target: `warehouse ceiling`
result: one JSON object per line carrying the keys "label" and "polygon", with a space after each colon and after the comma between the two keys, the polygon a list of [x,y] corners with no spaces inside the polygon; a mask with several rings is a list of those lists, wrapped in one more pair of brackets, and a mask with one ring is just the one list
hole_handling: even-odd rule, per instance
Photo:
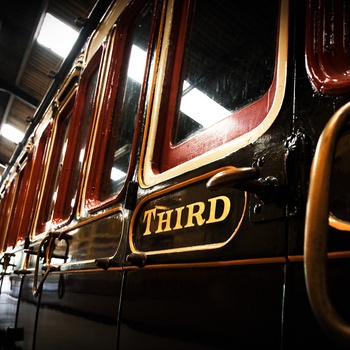
{"label": "warehouse ceiling", "polygon": [[83,27],[78,23],[84,23],[82,19],[87,18],[96,6],[96,0],[35,0],[31,1],[25,0],[0,0],[0,7],[0,175],[4,174],[5,168],[9,164],[18,145],[14,142],[7,139],[2,135],[3,126],[7,124],[25,133],[28,129],[42,100],[47,94],[48,90],[52,87],[55,75],[65,63],[64,59],[38,43],[37,38],[41,24],[47,11],[81,33]]}

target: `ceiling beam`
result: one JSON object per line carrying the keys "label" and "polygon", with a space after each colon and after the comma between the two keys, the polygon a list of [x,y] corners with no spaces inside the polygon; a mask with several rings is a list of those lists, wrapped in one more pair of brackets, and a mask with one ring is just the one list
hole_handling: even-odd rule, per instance
{"label": "ceiling beam", "polygon": [[8,82],[1,78],[0,79],[0,91],[3,91],[15,96],[20,99],[24,102],[35,108],[37,107],[40,101],[33,97],[29,94],[16,86],[15,85]]}

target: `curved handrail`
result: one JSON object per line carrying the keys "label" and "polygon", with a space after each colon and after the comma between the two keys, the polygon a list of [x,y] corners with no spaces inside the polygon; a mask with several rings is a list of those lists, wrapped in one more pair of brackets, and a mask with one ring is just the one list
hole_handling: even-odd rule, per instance
{"label": "curved handrail", "polygon": [[329,219],[329,226],[341,231],[349,231],[350,233],[350,222],[342,220],[338,218],[331,213],[330,212]]}
{"label": "curved handrail", "polygon": [[350,120],[350,103],[347,103],[336,112],[329,121],[321,135],[317,145],[310,175],[309,194],[307,205],[306,214],[304,246],[304,252],[305,256],[304,267],[307,290],[311,306],[318,322],[328,336],[335,341],[342,344],[350,345],[350,325],[345,322],[335,309],[329,298],[328,291],[327,264],[327,244],[329,212],[329,192],[332,162],[337,141],[343,128]]}
{"label": "curved handrail", "polygon": [[50,234],[49,234],[43,238],[38,247],[34,272],[33,283],[32,292],[34,297],[38,296],[40,293],[43,285],[50,271],[50,268],[46,268],[45,274],[43,275],[39,284],[39,287],[37,280],[38,280],[39,268],[39,262],[41,255],[42,248],[48,243],[48,248],[44,249],[45,259],[45,263],[50,267],[49,263],[50,258],[49,253],[50,255],[50,247],[52,243],[53,239],[52,235]]}
{"label": "curved handrail", "polygon": [[[64,235],[66,234],[50,232],[43,238],[38,247],[38,250],[36,254],[36,262],[34,272],[32,292],[33,296],[35,297],[39,295],[42,289],[44,283],[50,272],[59,271],[61,267],[56,265],[51,265],[51,258],[58,258],[63,259],[65,263],[68,257],[69,249],[69,244],[68,240],[69,238]],[[56,237],[59,240],[66,240],[66,246],[65,255],[61,256],[54,254],[55,242]],[[38,286],[39,261],[43,254],[45,258],[45,266],[41,269],[46,270],[42,277]],[[42,255],[42,247],[44,251]]]}

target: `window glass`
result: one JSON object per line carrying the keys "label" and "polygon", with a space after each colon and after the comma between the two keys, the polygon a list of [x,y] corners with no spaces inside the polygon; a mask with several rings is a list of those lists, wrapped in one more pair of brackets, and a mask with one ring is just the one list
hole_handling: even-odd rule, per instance
{"label": "window glass", "polygon": [[80,82],[78,92],[74,92],[74,84],[68,84],[66,95],[70,95],[68,99],[64,102],[58,111],[56,117],[56,129],[51,152],[50,161],[42,196],[41,209],[39,212],[37,224],[37,233],[46,231],[52,223],[57,225],[64,223],[71,219],[75,207],[78,184],[81,179],[81,172],[89,131],[95,110],[96,94],[100,67],[104,45],[102,45],[85,69]]}
{"label": "window glass", "polygon": [[147,42],[137,41],[138,37],[138,31],[143,32],[149,30],[150,22],[150,16],[146,17],[147,22],[142,17],[142,23],[138,25],[134,34],[134,40],[132,44],[128,66],[126,80],[121,105],[116,107],[113,114],[114,123],[111,132],[109,142],[113,155],[109,155],[112,162],[111,164],[109,159],[107,164],[111,165],[106,168],[105,181],[102,181],[100,193],[100,200],[102,201],[119,192],[123,185],[128,170],[131,151],[135,127],[135,123],[137,112],[146,60]]}
{"label": "window glass", "polygon": [[44,217],[47,220],[49,220],[57,195],[57,186],[61,173],[62,169],[63,161],[67,148],[67,137],[70,119],[71,115],[71,111],[69,111],[68,115],[63,115],[63,122],[60,123],[58,133],[56,137],[54,148],[55,157],[55,161],[53,165],[53,170],[51,173],[49,186],[52,187],[52,197],[47,201],[45,206]]}
{"label": "window glass", "polygon": [[18,241],[23,241],[29,234],[31,223],[33,219],[41,187],[42,178],[44,167],[47,157],[49,142],[49,138],[51,134],[52,126],[50,122],[46,127],[37,143],[33,145],[27,156],[24,164],[22,164],[16,179],[12,181],[11,185],[4,193],[0,203],[0,250],[9,247],[14,247]]}
{"label": "window glass", "polygon": [[58,112],[56,129],[49,161],[49,167],[46,176],[45,184],[44,184],[41,204],[38,216],[38,221],[37,228],[38,232],[42,232],[48,229],[48,226],[51,219],[52,211],[54,205],[57,197],[57,186],[61,173],[63,160],[67,149],[67,138],[71,117],[73,105],[73,98]]}
{"label": "window glass", "polygon": [[[117,24],[112,55],[110,73],[107,79],[107,89],[103,103],[100,123],[97,130],[97,135],[92,162],[92,166],[89,172],[88,190],[86,201],[86,205],[91,208],[117,196],[123,188],[130,164],[133,140],[135,134],[136,122],[143,79],[145,73],[147,50],[153,10],[153,4],[149,3],[142,11],[130,8],[125,11]],[[133,24],[129,23],[134,17]],[[140,6],[141,2],[134,6]]]}
{"label": "window glass", "polygon": [[29,179],[26,183],[27,185],[25,193],[23,195],[23,209],[21,215],[18,232],[20,233],[20,236],[25,238],[29,233],[30,226],[33,219],[38,200],[39,194],[42,189],[42,179],[43,173],[47,159],[49,144],[52,128],[52,123],[49,123],[46,127],[37,143],[35,143],[30,152],[27,159],[30,159],[30,166],[28,170],[30,169]]}
{"label": "window glass", "polygon": [[19,232],[19,228],[24,207],[24,203],[28,186],[28,182],[30,177],[32,161],[33,154],[30,152],[27,157],[26,163],[19,172],[18,177],[18,183],[14,200],[13,210],[12,211],[8,230],[7,245],[9,247],[14,247],[18,241],[22,241],[26,238],[23,233]]}
{"label": "window glass", "polygon": [[152,163],[155,173],[165,171],[238,137],[256,128],[264,119],[270,109],[276,88],[275,81],[279,4],[279,0],[252,1],[254,0],[236,1],[223,0],[218,2],[208,1],[198,1],[176,2],[174,7],[164,83],[159,111],[159,120],[156,141],[152,158]]}
{"label": "window glass", "polygon": [[185,140],[188,136],[212,125],[229,116],[235,111],[257,100],[266,93],[272,82],[275,64],[276,46],[276,11],[277,7],[275,1],[232,1],[228,0],[219,2],[205,1],[196,1],[187,34],[184,59],[182,68],[178,107],[175,117],[172,139],[173,144],[177,144]]}
{"label": "window glass", "polygon": [[40,191],[43,172],[48,150],[49,140],[51,133],[51,122],[46,128],[42,134],[39,141],[31,148],[24,162],[21,166],[16,177],[12,182],[9,188],[4,193],[0,203],[0,250],[9,247],[14,247],[20,241],[24,241],[29,234],[31,224],[35,211],[36,206]]}
{"label": "window glass", "polygon": [[53,220],[54,224],[59,224],[66,221],[71,218],[77,201],[77,192],[81,178],[82,165],[87,145],[89,131],[92,126],[93,117],[95,112],[97,93],[97,87],[104,50],[104,45],[102,45],[87,66],[82,75],[77,94],[76,103],[74,107],[71,124],[65,136],[65,142],[62,151],[60,164],[62,164],[61,176],[56,188],[57,196],[53,216]]}

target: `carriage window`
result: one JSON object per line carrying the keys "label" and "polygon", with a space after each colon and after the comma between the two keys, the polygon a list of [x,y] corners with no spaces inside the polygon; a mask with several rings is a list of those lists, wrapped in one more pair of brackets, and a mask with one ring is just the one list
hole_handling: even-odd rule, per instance
{"label": "carriage window", "polygon": [[50,138],[52,130],[52,123],[49,123],[45,128],[37,142],[33,146],[28,154],[23,183],[23,193],[21,189],[21,195],[20,200],[23,201],[20,215],[18,231],[18,238],[23,239],[30,235],[29,229],[34,216],[42,182],[42,177],[48,152]]}
{"label": "carriage window", "polygon": [[25,201],[29,185],[30,175],[32,170],[33,160],[33,154],[31,151],[27,156],[25,163],[19,171],[18,178],[18,183],[14,200],[14,204],[9,224],[7,242],[7,247],[15,247],[16,243],[25,239],[25,234],[28,232],[20,232],[19,227],[22,219]]}
{"label": "carriage window", "polygon": [[95,54],[83,72],[79,86],[71,123],[67,137],[67,151],[62,162],[62,170],[60,178],[56,188],[57,196],[53,216],[53,224],[61,224],[67,221],[71,218],[77,203],[77,190],[80,186],[82,166],[89,134],[94,116],[97,96],[97,88],[99,81],[102,59],[103,61],[105,45],[103,44]]}
{"label": "carriage window", "polygon": [[[275,15],[274,11],[266,11],[269,7],[262,2],[258,4],[254,1],[254,7],[262,7],[255,14],[249,11],[249,2],[244,1],[245,6],[237,6],[236,2],[229,1],[218,4],[197,1],[193,11],[193,17],[188,32],[182,72],[182,86],[178,96],[179,100],[179,107],[176,112],[174,124],[174,132],[172,136],[172,144],[178,144],[185,140],[188,136],[212,125],[229,116],[235,111],[260,98],[268,89],[271,85],[274,71],[276,26],[271,26]],[[220,14],[220,23],[205,20],[209,14]],[[246,21],[247,13],[251,22]]]}
{"label": "carriage window", "polygon": [[67,148],[67,135],[72,112],[73,99],[71,99],[65,107],[61,110],[59,112],[55,135],[50,156],[50,162],[43,188],[43,192],[41,200],[41,209],[39,212],[37,226],[37,233],[43,232],[49,228],[48,226],[51,220],[52,210],[56,200],[57,193],[56,191],[62,168],[62,164]]}
{"label": "carriage window", "polygon": [[96,103],[96,94],[100,71],[105,45],[103,44],[95,54],[84,71],[81,78],[78,91],[76,92],[75,87],[76,75],[71,76],[73,84],[67,84],[67,91],[63,90],[63,95],[68,96],[62,104],[58,112],[55,136],[53,143],[51,157],[43,194],[42,198],[42,202],[37,224],[37,232],[43,232],[49,229],[49,224],[60,225],[65,223],[72,218],[76,204],[77,189],[81,180],[81,173],[86,145],[94,114]]}
{"label": "carriage window", "polygon": [[15,179],[5,191],[2,198],[1,197],[0,214],[1,215],[0,222],[0,253],[2,250],[6,250],[7,246],[7,236],[9,221],[13,203],[13,199],[15,194],[16,184],[16,183]]}
{"label": "carriage window", "polygon": [[20,194],[23,199],[23,208],[20,219],[18,231],[20,236],[24,238],[30,234],[29,229],[35,213],[42,182],[42,178],[49,147],[49,142],[52,130],[52,123],[50,122],[46,127],[37,142],[33,146],[28,156],[28,161],[25,170],[30,172],[29,176],[29,180],[24,183],[25,189],[25,193]]}
{"label": "carriage window", "polygon": [[[33,219],[40,189],[41,182],[45,161],[47,156],[49,140],[52,128],[50,123],[45,129],[37,143],[33,145],[27,156],[25,162],[22,166],[17,177],[17,181],[16,192],[14,185],[16,181],[13,181],[11,187],[13,191],[13,196],[14,200],[11,217],[9,211],[6,214],[2,211],[0,213],[2,218],[6,218],[7,222],[7,229],[4,222],[1,223],[1,231],[7,233],[6,242],[4,238],[3,244],[7,247],[14,247],[17,242],[22,241],[30,234],[29,228]],[[6,205],[1,210],[9,210],[8,202],[10,196],[5,194]]]}
{"label": "carriage window", "polygon": [[101,113],[101,118],[97,130],[97,136],[90,168],[85,203],[88,208],[94,208],[115,198],[122,192],[132,157],[132,146],[135,134],[137,117],[142,84],[145,72],[147,51],[154,4],[150,3],[140,11],[140,2],[125,11],[117,24],[113,46],[111,66],[107,80],[107,87]]}
{"label": "carriage window", "polygon": [[[274,75],[276,67],[276,56],[278,17],[278,1],[255,1],[251,0],[237,1],[197,1],[191,2],[191,6],[180,7],[180,2],[175,4],[169,47],[168,60],[162,98],[159,113],[159,122],[153,162],[161,172],[182,163],[243,134],[259,124],[270,108],[268,94],[273,87]],[[247,106],[254,106],[248,111]],[[177,92],[174,86],[178,87]]]}

